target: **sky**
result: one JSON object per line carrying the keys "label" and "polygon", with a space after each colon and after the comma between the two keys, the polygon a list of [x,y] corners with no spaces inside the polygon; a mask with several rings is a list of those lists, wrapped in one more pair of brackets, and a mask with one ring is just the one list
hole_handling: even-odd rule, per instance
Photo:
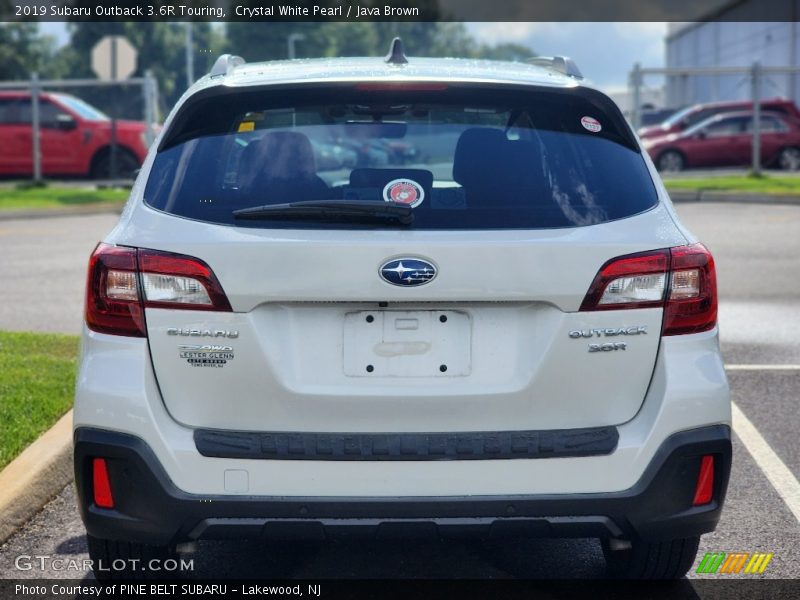
{"label": "sky", "polygon": [[640,62],[643,67],[662,67],[665,62],[665,37],[667,30],[667,23],[641,22],[618,23],[600,22],[591,23],[569,22],[548,23],[544,22],[519,22],[499,23],[469,23],[468,27],[472,34],[481,41],[491,44],[507,42],[521,43],[529,46],[538,54],[547,56],[558,55],[568,56],[576,62],[585,77],[603,89],[620,89],[627,86],[628,74],[635,62]]}
{"label": "sky", "polygon": [[[664,66],[666,23],[641,22],[619,23],[597,22],[591,23],[569,22],[529,22],[495,23],[467,23],[468,30],[479,40],[490,44],[512,42],[525,44],[541,55],[564,55],[574,59],[586,78],[596,85],[608,91],[623,89],[627,84],[628,74],[636,61],[644,66],[657,67]],[[55,35],[61,44],[69,41],[64,23],[43,23],[39,25],[45,33]]]}

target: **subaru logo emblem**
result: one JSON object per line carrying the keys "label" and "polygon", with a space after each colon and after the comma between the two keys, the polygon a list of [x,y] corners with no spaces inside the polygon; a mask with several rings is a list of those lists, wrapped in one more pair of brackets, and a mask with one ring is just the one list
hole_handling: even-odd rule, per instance
{"label": "subaru logo emblem", "polygon": [[432,280],[436,275],[437,271],[435,266],[429,262],[415,258],[397,258],[389,261],[383,264],[380,269],[380,275],[383,280],[393,285],[402,286],[416,286],[425,284]]}

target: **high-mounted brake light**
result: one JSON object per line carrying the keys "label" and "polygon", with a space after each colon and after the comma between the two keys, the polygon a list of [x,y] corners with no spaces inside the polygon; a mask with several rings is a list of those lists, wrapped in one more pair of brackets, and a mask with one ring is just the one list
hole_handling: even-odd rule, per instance
{"label": "high-mounted brake light", "polygon": [[401,81],[397,82],[387,82],[359,83],[354,86],[357,91],[372,92],[379,92],[383,91],[394,92],[400,91],[407,92],[444,91],[448,89],[448,84],[435,82],[406,82]]}
{"label": "high-mounted brake light", "polygon": [[96,332],[137,337],[146,337],[144,308],[169,308],[187,310],[232,311],[231,306],[219,282],[208,265],[198,259],[186,256],[151,250],[112,246],[100,243],[90,258],[87,285],[85,315],[87,326]]}
{"label": "high-mounted brake light", "polygon": [[615,310],[664,306],[662,335],[673,335],[695,333],[710,330],[716,325],[717,308],[716,278],[713,257],[701,243],[618,257],[611,260],[601,267],[581,305],[580,311]]}

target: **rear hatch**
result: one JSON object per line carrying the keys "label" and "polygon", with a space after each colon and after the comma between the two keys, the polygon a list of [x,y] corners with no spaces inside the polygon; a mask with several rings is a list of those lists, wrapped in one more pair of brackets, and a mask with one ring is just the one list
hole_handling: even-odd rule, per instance
{"label": "rear hatch", "polygon": [[[276,95],[267,90],[201,98],[179,112],[160,147],[140,205],[118,243],[194,257],[214,272],[204,284],[212,306],[186,306],[165,280],[147,279],[146,327],[156,376],[167,408],[176,420],[192,427],[263,431],[395,432],[560,429],[620,424],[634,417],[646,395],[659,347],[666,273],[642,276],[614,294],[644,294],[645,302],[591,308],[588,295],[603,264],[617,257],[686,243],[659,199],[643,159],[617,108],[601,94],[587,90],[406,86],[391,90],[354,86],[332,89],[304,88]],[[401,141],[405,152],[392,152]]]}

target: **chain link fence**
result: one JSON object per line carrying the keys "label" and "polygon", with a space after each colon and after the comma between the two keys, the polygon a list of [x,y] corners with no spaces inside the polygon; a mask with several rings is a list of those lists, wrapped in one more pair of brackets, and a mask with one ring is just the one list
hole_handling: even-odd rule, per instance
{"label": "chain link fence", "polygon": [[[637,62],[628,76],[632,100],[631,121],[636,130],[640,127],[642,114],[641,99],[645,76],[664,76],[670,79],[671,97],[666,100],[671,103],[682,102],[674,96],[688,97],[687,93],[683,93],[692,85],[711,85],[714,95],[714,101],[737,100],[745,99],[751,101],[753,113],[751,170],[755,174],[760,174],[762,169],[761,160],[761,102],[776,95],[776,89],[779,93],[785,88],[775,81],[775,77],[787,77],[791,83],[800,71],[800,67],[763,66],[757,61],[748,66],[718,67],[683,67],[643,68]],[[749,88],[746,94],[741,92],[744,88]]]}
{"label": "chain link fence", "polygon": [[154,125],[158,119],[159,92],[156,80],[148,70],[143,77],[112,81],[94,79],[40,80],[35,72],[29,80],[21,80],[0,82],[0,91],[18,91],[30,93],[30,113],[22,118],[22,124],[31,124],[31,153],[32,171],[31,176],[34,182],[43,181],[42,154],[42,127],[53,125],[42,121],[42,94],[55,92],[70,93],[103,112],[108,114],[110,120],[109,161],[109,179],[114,180],[121,175],[130,175],[119,172],[121,147],[117,139],[118,121],[125,119],[142,120],[146,125],[144,129],[145,142],[147,147],[151,145],[155,137]]}

